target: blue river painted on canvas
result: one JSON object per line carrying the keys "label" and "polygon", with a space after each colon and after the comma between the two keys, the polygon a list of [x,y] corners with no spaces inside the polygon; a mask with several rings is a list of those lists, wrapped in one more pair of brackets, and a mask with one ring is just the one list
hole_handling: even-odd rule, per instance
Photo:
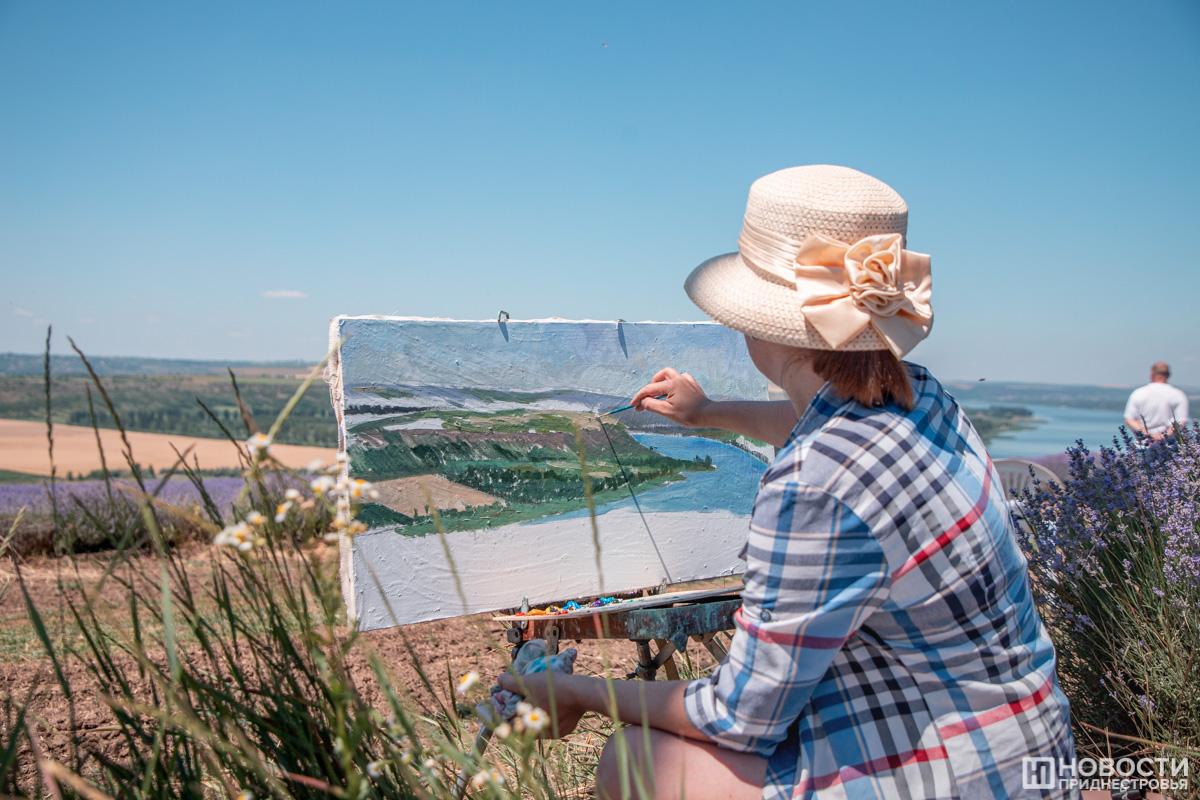
{"label": "blue river painted on canvas", "polygon": [[[687,461],[711,455],[715,469],[710,471],[686,472],[686,480],[673,482],[638,494],[637,499],[644,513],[725,510],[745,516],[750,514],[760,478],[767,468],[766,464],[734,446],[702,437],[636,433],[631,435],[640,443],[664,455]],[[605,504],[596,508],[597,516],[617,509],[636,508],[633,499],[628,497]],[[554,520],[587,517],[588,511],[584,509],[554,516]]]}

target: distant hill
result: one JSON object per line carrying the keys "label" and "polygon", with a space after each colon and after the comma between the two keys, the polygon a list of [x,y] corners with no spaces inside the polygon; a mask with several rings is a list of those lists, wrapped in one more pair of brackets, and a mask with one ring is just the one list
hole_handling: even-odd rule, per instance
{"label": "distant hill", "polygon": [[[99,375],[145,376],[156,375],[227,375],[227,367],[239,376],[288,377],[307,375],[313,365],[302,361],[253,362],[249,361],[212,361],[173,359],[157,359],[119,356],[89,356],[88,360]],[[44,370],[44,355],[4,353],[0,355],[0,375],[42,375]],[[73,355],[51,355],[51,373],[60,376],[86,374],[86,368],[80,359]]]}
{"label": "distant hill", "polygon": [[[1018,406],[1035,404],[1122,411],[1133,387],[982,381],[950,380],[944,384],[960,402],[973,406],[990,405]],[[160,376],[165,375],[226,376],[229,368],[239,377],[288,378],[304,378],[314,365],[301,361],[217,361],[143,358],[119,356],[88,356],[92,365],[101,376]],[[0,376],[39,375],[43,373],[44,355],[1,353],[0,358]],[[60,377],[87,374],[83,364],[76,355],[51,355],[52,374]],[[1183,386],[1195,410],[1200,410],[1200,388]]]}
{"label": "distant hill", "polygon": [[[989,381],[951,381],[943,382],[949,392],[963,405],[993,404],[1011,406],[1023,406],[1029,404],[1099,409],[1123,412],[1130,393],[1135,387],[1043,384]],[[1181,387],[1187,394],[1194,410],[1200,404],[1200,390],[1193,387]]]}

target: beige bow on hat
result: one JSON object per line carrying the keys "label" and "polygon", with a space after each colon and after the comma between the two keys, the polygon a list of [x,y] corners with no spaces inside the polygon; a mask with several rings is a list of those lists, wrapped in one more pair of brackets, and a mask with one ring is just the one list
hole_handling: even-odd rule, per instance
{"label": "beige bow on hat", "polygon": [[794,284],[806,320],[836,351],[870,325],[893,353],[901,357],[926,336],[932,324],[930,256],[903,249],[903,234],[895,233],[869,235],[851,244],[820,234],[812,234],[799,242],[745,220],[738,248],[743,260],[753,268],[768,272]]}

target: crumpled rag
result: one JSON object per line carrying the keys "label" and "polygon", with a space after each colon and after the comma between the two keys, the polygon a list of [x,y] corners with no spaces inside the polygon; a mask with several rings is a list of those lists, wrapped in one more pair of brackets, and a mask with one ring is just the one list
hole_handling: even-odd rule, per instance
{"label": "crumpled rag", "polygon": [[[517,675],[526,675],[551,670],[571,675],[578,653],[576,649],[571,648],[552,656],[547,656],[546,642],[542,639],[532,639],[522,646],[508,669],[510,673]],[[517,705],[523,701],[523,697],[511,691],[505,690],[498,685],[492,685],[489,699],[478,704],[476,711],[479,717],[488,728],[493,728],[503,721],[510,721],[515,717]]]}

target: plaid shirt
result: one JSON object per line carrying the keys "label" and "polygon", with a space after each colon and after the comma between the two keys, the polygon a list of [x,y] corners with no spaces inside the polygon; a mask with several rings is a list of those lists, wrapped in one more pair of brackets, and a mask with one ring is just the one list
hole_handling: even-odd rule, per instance
{"label": "plaid shirt", "polygon": [[838,399],[828,384],[817,394],[759,485],[746,546],[745,590],[729,655],[709,677],[689,684],[684,705],[693,724],[721,746],[769,757],[764,798],[990,798],[1062,796],[1067,790],[1022,790],[1022,758],[1036,756],[1068,759],[1074,756],[1067,701],[1055,679],[1055,653],[1033,603],[1026,568],[998,480],[980,438],[957,404],[922,367],[908,365],[917,403],[910,413],[894,405],[875,410]]}

